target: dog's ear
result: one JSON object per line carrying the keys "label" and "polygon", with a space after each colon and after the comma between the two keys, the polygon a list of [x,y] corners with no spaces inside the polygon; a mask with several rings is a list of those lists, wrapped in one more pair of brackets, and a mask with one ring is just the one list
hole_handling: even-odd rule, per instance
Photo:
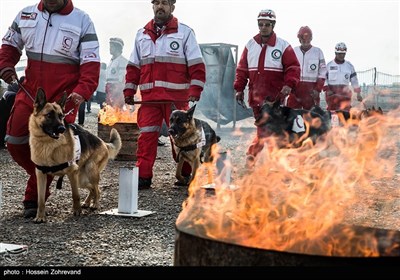
{"label": "dog's ear", "polygon": [[196,106],[196,104],[194,105],[187,111],[187,115],[189,119],[192,119],[193,117]]}
{"label": "dog's ear", "polygon": [[35,99],[34,105],[37,112],[39,112],[43,109],[47,102],[46,97],[46,95],[43,89],[42,88],[38,88]]}
{"label": "dog's ear", "polygon": [[64,109],[66,103],[67,97],[67,92],[64,91],[63,95],[61,97],[57,102],[60,106]]}

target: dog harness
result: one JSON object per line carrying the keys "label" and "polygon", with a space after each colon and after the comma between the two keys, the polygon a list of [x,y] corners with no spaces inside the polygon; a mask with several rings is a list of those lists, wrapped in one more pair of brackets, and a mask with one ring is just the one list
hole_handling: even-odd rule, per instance
{"label": "dog harness", "polygon": [[41,171],[45,174],[52,173],[62,170],[70,166],[74,163],[78,163],[80,158],[81,152],[81,147],[79,137],[79,131],[78,133],[77,128],[74,124],[70,124],[67,126],[71,127],[74,133],[74,140],[75,144],[74,147],[75,147],[74,156],[73,160],[57,165],[53,166],[40,166],[35,164],[36,168]]}
{"label": "dog harness", "polygon": [[180,154],[182,151],[186,151],[185,152],[194,150],[198,148],[200,148],[206,145],[206,140],[205,133],[203,127],[201,129],[201,139],[199,143],[190,145],[183,147],[177,146],[180,150],[176,158],[176,161],[178,161]]}

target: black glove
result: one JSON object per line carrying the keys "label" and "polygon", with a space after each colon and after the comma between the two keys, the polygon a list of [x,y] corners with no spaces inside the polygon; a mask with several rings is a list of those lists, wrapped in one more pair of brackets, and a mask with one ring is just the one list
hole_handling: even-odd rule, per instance
{"label": "black glove", "polygon": [[0,71],[0,78],[4,80],[7,84],[10,84],[16,80],[17,80],[17,75],[15,71],[15,68],[11,67],[6,67]]}
{"label": "black glove", "polygon": [[199,98],[194,96],[189,96],[189,97],[188,101],[191,102],[199,101]]}
{"label": "black glove", "polygon": [[240,91],[238,92],[236,92],[236,100],[238,104],[244,108],[246,108],[246,106],[244,102],[244,92]]}
{"label": "black glove", "polygon": [[126,104],[130,105],[134,105],[134,96],[125,96],[124,99]]}

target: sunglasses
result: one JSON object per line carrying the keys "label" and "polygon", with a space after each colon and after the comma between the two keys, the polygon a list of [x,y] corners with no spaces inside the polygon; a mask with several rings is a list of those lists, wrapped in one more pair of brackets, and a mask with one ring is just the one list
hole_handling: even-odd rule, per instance
{"label": "sunglasses", "polygon": [[271,23],[258,23],[258,25],[260,28],[264,26],[267,27],[273,26],[273,24]]}

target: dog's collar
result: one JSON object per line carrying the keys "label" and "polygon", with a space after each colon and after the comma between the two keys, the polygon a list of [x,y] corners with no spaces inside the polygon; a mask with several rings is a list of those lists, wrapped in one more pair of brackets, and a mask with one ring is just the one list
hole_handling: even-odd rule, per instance
{"label": "dog's collar", "polygon": [[184,147],[176,146],[179,148],[183,151],[190,151],[194,150],[198,148],[200,148],[206,145],[206,140],[205,133],[203,127],[201,127],[201,138],[199,143],[190,145]]}
{"label": "dog's collar", "polygon": [[58,171],[62,170],[70,166],[74,163],[74,161],[70,161],[54,166],[43,166],[35,165],[38,170],[43,171],[41,172],[45,174],[50,173],[54,173]]}

